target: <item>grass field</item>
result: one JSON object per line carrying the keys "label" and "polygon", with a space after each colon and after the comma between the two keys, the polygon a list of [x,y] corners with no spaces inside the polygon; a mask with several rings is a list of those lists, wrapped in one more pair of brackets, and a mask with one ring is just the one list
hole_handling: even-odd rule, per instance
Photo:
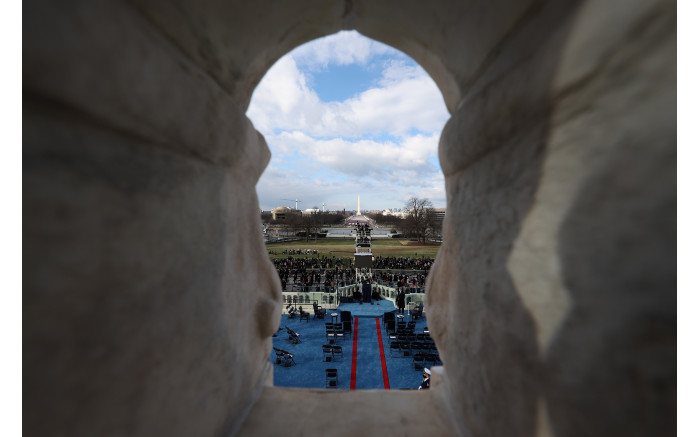
{"label": "grass field", "polygon": [[[301,249],[318,250],[320,256],[330,256],[352,258],[355,251],[354,240],[346,239],[347,240],[334,239],[328,240],[322,239],[317,241],[311,240],[307,242],[303,240],[294,242],[276,243],[270,243],[266,245],[268,251],[275,251],[277,254],[270,254],[271,259],[287,258],[290,255],[281,252],[292,249],[296,250]],[[392,239],[390,240],[373,240],[372,245],[372,253],[376,256],[404,256],[419,257],[426,256],[434,259],[440,247],[440,243],[428,243],[422,246],[420,243],[403,240]],[[291,255],[294,257],[307,257],[307,255]]]}

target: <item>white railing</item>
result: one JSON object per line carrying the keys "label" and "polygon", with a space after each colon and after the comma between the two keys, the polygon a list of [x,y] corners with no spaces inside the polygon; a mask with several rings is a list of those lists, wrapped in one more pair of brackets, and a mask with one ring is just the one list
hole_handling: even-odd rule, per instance
{"label": "white railing", "polygon": [[[300,286],[294,287],[292,291],[287,291],[283,292],[283,307],[282,312],[286,314],[288,305],[304,307],[304,311],[312,313],[313,307],[313,303],[317,303],[319,307],[336,310],[340,302],[340,298],[351,298],[354,291],[361,291],[362,283],[356,283],[341,287],[336,287],[312,286],[308,287]],[[396,287],[376,283],[372,285],[372,292],[378,291],[382,298],[389,300],[395,304],[398,291]],[[408,291],[416,290],[421,292],[407,293],[405,298],[406,308],[410,310],[414,308],[424,301],[425,294],[422,289],[415,288]]]}
{"label": "white railing", "polygon": [[[312,291],[304,292],[304,288],[300,287],[291,291],[286,291],[282,293],[283,297],[283,305],[282,312],[287,313],[286,307],[290,305],[297,307],[301,305],[306,312],[313,313],[313,303],[317,303],[320,308],[332,309],[336,309],[339,304],[338,294],[329,287],[329,291],[327,292],[321,287],[321,291]],[[314,290],[317,288],[315,287],[308,287]]]}

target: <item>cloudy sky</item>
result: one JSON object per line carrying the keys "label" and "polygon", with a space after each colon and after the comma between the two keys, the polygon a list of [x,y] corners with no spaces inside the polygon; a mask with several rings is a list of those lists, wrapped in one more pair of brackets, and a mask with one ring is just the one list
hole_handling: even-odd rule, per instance
{"label": "cloudy sky", "polygon": [[358,194],[363,209],[401,208],[409,197],[414,196],[431,199],[435,207],[445,207],[444,179],[437,158],[437,147],[440,133],[449,116],[438,88],[424,70],[408,56],[390,47],[364,37],[354,31],[345,31],[302,45],[280,59],[267,73],[254,92],[247,114],[257,128],[265,137],[273,158],[256,186],[261,209],[268,210],[278,206],[294,206],[294,202],[285,199],[300,199],[299,209],[325,206],[327,210],[356,209]]}

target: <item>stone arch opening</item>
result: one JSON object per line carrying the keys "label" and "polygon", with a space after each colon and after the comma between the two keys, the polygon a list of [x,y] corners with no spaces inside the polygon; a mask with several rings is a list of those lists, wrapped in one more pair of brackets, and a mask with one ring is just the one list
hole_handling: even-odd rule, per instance
{"label": "stone arch opening", "polygon": [[[300,206],[294,200],[298,194],[306,206],[329,201],[329,209],[344,209],[339,200],[345,200],[349,212],[356,196],[361,194],[363,210],[379,208],[378,196],[383,196],[384,207],[402,207],[410,197],[426,198],[444,211],[444,180],[426,195],[425,186],[402,174],[412,175],[426,182],[442,174],[437,161],[437,142],[448,116],[443,96],[430,76],[408,55],[355,32],[340,32],[301,44],[274,62],[254,91],[245,115],[264,136],[273,157],[258,182],[257,190],[263,210],[289,202],[292,208]],[[352,87],[352,91],[330,97],[318,94],[314,82],[323,70],[341,70],[350,66],[366,78],[361,87]],[[322,189],[319,182],[334,176],[332,172],[341,175],[346,179],[337,183],[342,187],[325,191],[325,198],[315,193]],[[312,170],[306,176],[301,165],[285,168],[290,157],[320,171],[319,177]],[[313,179],[314,183],[303,186],[305,177]],[[335,87],[343,87],[342,79],[336,79]],[[273,175],[263,181],[274,166]],[[441,191],[436,203],[434,191]],[[301,206],[300,221],[306,215]],[[364,111],[371,112],[375,116],[365,116]],[[313,156],[324,153],[324,159]],[[275,379],[282,375],[276,370]],[[278,181],[272,187],[270,180]]]}
{"label": "stone arch opening", "polygon": [[[477,409],[480,402],[495,403],[496,393],[508,390],[506,384],[496,380],[483,368],[478,376],[463,366],[464,359],[473,354],[489,356],[491,372],[502,372],[510,378],[522,381],[540,372],[534,322],[511,278],[508,262],[526,216],[532,205],[540,176],[552,109],[548,97],[557,67],[557,58],[563,39],[548,42],[547,48],[537,55],[535,46],[523,52],[510,47],[512,58],[496,62],[483,53],[483,63],[472,73],[481,75],[480,80],[470,84],[471,78],[457,78],[451,70],[449,59],[435,47],[427,48],[418,33],[395,29],[367,17],[366,27],[357,24],[357,31],[404,51],[427,70],[440,89],[451,114],[440,140],[440,158],[448,187],[462,192],[462,198],[453,199],[457,211],[465,208],[465,200],[480,204],[479,198],[491,190],[501,191],[503,204],[513,207],[494,212],[488,202],[479,206],[487,213],[479,217],[477,228],[465,228],[460,220],[450,215],[445,220],[445,233],[457,236],[454,241],[480,240],[478,233],[493,233],[499,228],[509,230],[480,250],[488,252],[489,256],[463,250],[450,243],[440,256],[429,280],[432,291],[428,295],[428,312],[434,314],[432,325],[444,362],[446,374],[438,376],[448,381],[451,372],[459,379],[476,385],[474,393],[484,397],[477,401],[468,399],[450,385],[443,386],[442,395],[447,401]],[[528,381],[509,393],[522,408],[506,419],[512,429],[536,429],[542,394]],[[465,287],[481,293],[482,305],[471,324],[461,323],[461,309],[473,305],[473,299],[456,291]],[[541,42],[545,35],[537,35],[535,22],[524,25],[514,22],[511,30]],[[514,69],[528,78],[528,90],[502,85],[513,79]],[[503,349],[514,348],[530,358],[514,367]],[[470,336],[468,331],[476,331],[479,344],[476,349],[459,352],[462,343]],[[490,186],[478,188],[467,194],[463,189],[488,174]],[[467,272],[475,277],[483,276],[479,271],[486,271],[484,282],[468,283],[454,273]],[[564,11],[551,8],[538,18],[543,21],[567,15]],[[504,314],[515,319],[520,331],[516,337],[509,332]],[[490,167],[508,159],[528,165],[494,169]],[[459,414],[448,419],[462,430],[469,427]],[[511,134],[500,132],[496,124],[506,120]],[[520,66],[529,55],[538,59],[524,68]],[[504,105],[510,111],[506,119],[500,113]],[[279,57],[264,60],[265,65],[272,65]],[[498,51],[509,42],[497,41]],[[477,168],[480,175],[465,175]],[[461,264],[465,256],[468,260],[469,268]],[[472,110],[482,112],[480,117],[474,117]],[[489,428],[485,420],[479,427]],[[458,86],[460,80],[469,84]],[[491,120],[486,124],[481,123],[482,119]],[[257,73],[258,80],[264,73]]]}
{"label": "stone arch opening", "polygon": [[[675,405],[667,396],[675,392],[674,341],[675,302],[666,289],[674,280],[674,247],[675,163],[675,3],[649,1],[631,8],[607,2],[502,2],[486,8],[479,2],[432,2],[311,1],[302,9],[280,2],[98,4],[79,0],[68,5],[29,5],[23,20],[23,167],[24,257],[27,267],[24,305],[25,391],[31,435],[81,435],[264,434],[279,428],[321,434],[333,428],[379,436],[403,427],[419,433],[474,435],[671,435]],[[273,61],[303,41],[349,28],[398,48],[419,62],[440,86],[452,117],[443,132],[439,151],[447,187],[446,243],[438,260],[428,303],[446,371],[427,402],[413,393],[332,394],[338,414],[325,412],[329,395],[262,387],[273,324],[269,315],[279,312],[279,293],[260,238],[254,183],[270,157],[262,140],[244,115],[252,90]]]}

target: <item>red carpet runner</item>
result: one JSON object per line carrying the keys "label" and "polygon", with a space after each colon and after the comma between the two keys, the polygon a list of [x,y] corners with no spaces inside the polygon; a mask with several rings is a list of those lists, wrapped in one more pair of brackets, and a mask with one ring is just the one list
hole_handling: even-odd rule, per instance
{"label": "red carpet runner", "polygon": [[376,318],[377,335],[379,344],[379,349],[381,361],[383,375],[384,389],[388,389],[390,388],[388,375],[387,368],[384,351],[381,330],[380,319]]}
{"label": "red carpet runner", "polygon": [[358,330],[358,317],[355,317],[354,322],[353,347],[352,359],[351,376],[350,389],[355,391],[356,387],[357,362],[357,352]]}

